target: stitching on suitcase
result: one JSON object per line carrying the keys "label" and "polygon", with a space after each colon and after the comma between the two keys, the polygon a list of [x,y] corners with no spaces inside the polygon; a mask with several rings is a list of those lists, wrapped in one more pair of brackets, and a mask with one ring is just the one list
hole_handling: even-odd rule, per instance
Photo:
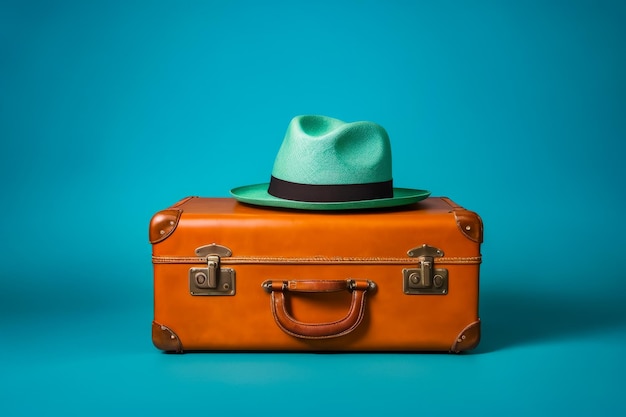
{"label": "stitching on suitcase", "polygon": [[[281,257],[224,257],[219,261],[223,264],[351,264],[414,265],[418,263],[418,259],[412,258],[378,257],[366,257],[362,258],[354,257],[295,257],[291,258]],[[167,264],[171,263],[190,264],[199,264],[207,262],[206,257],[182,257],[152,256],[152,262],[156,264]],[[436,265],[451,264],[480,264],[483,257],[477,256],[475,257],[445,257],[437,258]]]}

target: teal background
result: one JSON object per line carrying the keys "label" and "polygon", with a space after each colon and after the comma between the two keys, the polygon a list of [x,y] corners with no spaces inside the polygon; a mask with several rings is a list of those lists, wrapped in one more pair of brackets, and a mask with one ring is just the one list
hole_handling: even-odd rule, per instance
{"label": "teal background", "polygon": [[[349,415],[625,415],[626,331],[624,236],[626,121],[626,5],[613,1],[435,2],[367,1],[264,2],[66,1],[4,1],[0,6],[0,174],[2,179],[0,277],[0,402],[3,415],[260,415],[264,414]],[[473,354],[161,354],[151,344],[152,275],[147,229],[151,214],[188,195],[227,196],[230,188],[266,181],[290,118],[307,113],[322,114],[348,121],[372,120],[386,127],[392,142],[394,179],[396,186],[429,189],[481,214],[485,224],[480,305],[484,339]]]}

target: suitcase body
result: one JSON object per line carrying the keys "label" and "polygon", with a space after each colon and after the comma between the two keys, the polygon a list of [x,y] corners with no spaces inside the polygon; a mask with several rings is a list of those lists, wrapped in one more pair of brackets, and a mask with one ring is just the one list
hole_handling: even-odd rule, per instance
{"label": "suitcase body", "polygon": [[152,335],[154,346],[165,351],[216,351],[441,351],[460,352],[474,348],[480,340],[480,321],[478,313],[480,246],[482,239],[482,221],[476,213],[466,210],[447,198],[430,198],[403,208],[364,211],[318,212],[261,208],[239,203],[233,199],[189,197],[154,215],[149,227],[154,275],[154,317]]}

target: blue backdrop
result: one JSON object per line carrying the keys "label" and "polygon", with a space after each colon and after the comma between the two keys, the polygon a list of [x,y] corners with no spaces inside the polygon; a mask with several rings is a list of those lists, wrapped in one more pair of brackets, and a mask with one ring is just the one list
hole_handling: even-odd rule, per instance
{"label": "blue backdrop", "polygon": [[[624,237],[626,118],[626,6],[619,1],[438,2],[364,1],[267,2],[71,1],[44,2],[4,0],[0,8],[1,261],[0,266],[0,396],[3,415],[202,415],[215,412],[254,415],[272,412],[349,415],[463,415],[478,413],[489,415],[625,415],[623,400],[626,332]],[[226,196],[232,187],[266,181],[286,128],[292,116],[309,113],[327,115],[348,121],[373,120],[386,128],[392,140],[395,185],[428,189],[481,214],[485,224],[480,304],[484,337],[478,350],[467,355],[161,354],[151,345],[152,274],[147,229],[151,214],[188,195]]]}

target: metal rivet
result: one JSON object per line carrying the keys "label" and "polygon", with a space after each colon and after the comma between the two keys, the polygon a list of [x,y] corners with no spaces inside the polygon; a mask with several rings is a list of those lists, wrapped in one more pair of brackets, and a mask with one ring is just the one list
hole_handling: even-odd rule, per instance
{"label": "metal rivet", "polygon": [[177,337],[175,335],[171,335],[170,337],[171,339],[175,339]]}
{"label": "metal rivet", "polygon": [[159,234],[160,233],[162,235],[166,234],[165,233],[165,231],[164,230],[160,230]]}
{"label": "metal rivet", "polygon": [[228,283],[224,283],[223,286],[224,289],[227,290],[231,287],[229,285]]}
{"label": "metal rivet", "polygon": [[169,223],[172,227],[174,225],[174,221],[170,221]]}
{"label": "metal rivet", "polygon": [[197,273],[199,274],[196,274],[196,280],[197,284],[202,285],[205,283],[207,278],[205,274],[201,273]]}
{"label": "metal rivet", "polygon": [[443,277],[440,275],[435,275],[433,278],[433,282],[434,286],[438,288],[442,286],[443,284]]}
{"label": "metal rivet", "polygon": [[456,342],[461,343],[462,341],[462,339],[460,338],[456,340],[458,341]]}
{"label": "metal rivet", "polygon": [[471,226],[469,225],[468,225],[464,228],[468,231],[471,230]]}
{"label": "metal rivet", "polygon": [[410,281],[414,284],[418,284],[420,281],[420,279],[417,273],[411,273],[409,277]]}

